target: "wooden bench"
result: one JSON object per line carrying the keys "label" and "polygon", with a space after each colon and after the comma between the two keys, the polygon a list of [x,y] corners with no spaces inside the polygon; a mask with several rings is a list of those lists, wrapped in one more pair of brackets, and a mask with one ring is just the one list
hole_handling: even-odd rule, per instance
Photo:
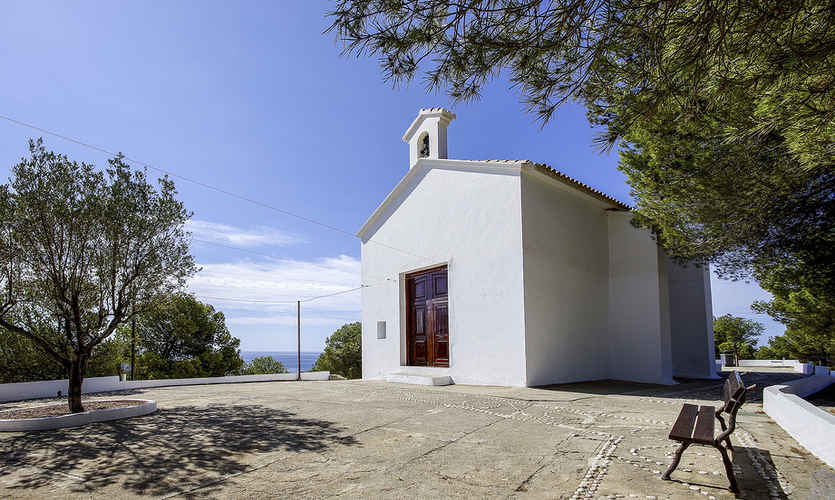
{"label": "wooden bench", "polygon": [[[684,451],[692,444],[712,446],[718,449],[722,457],[727,477],[730,483],[729,490],[735,493],[739,493],[731,462],[726,450],[733,450],[730,440],[730,436],[735,429],[737,412],[744,402],[747,392],[756,389],[756,384],[746,388],[738,372],[733,371],[724,384],[724,404],[716,410],[713,406],[699,406],[691,404],[684,404],[676,421],[669,435],[669,439],[680,442],[681,446],[676,450],[672,463],[662,476],[663,480],[670,480],[670,476],[677,467]],[[718,435],[714,435],[715,420],[719,420],[722,430]],[[728,421],[727,426],[722,414],[728,413]]]}

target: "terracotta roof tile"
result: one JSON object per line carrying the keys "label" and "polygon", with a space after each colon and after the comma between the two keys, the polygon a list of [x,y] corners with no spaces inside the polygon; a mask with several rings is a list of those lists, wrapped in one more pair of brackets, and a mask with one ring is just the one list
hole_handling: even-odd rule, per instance
{"label": "terracotta roof tile", "polygon": [[605,200],[616,205],[623,210],[632,211],[632,207],[608,195],[574,179],[560,172],[545,164],[537,163],[526,160],[489,160],[480,160],[489,163],[524,163],[531,164],[535,168],[541,172],[552,177],[601,199]]}
{"label": "terracotta roof tile", "polygon": [[533,163],[534,168],[544,173],[597,197],[613,203],[623,210],[631,211],[633,208],[627,204],[623,203],[608,195],[574,179],[558,171],[547,165],[538,163]]}

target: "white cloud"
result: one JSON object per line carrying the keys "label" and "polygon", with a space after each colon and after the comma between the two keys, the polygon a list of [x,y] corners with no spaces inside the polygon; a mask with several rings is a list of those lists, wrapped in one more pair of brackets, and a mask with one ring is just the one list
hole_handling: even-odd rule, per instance
{"label": "white cloud", "polygon": [[292,246],[304,241],[302,237],[272,228],[262,227],[257,227],[249,229],[243,229],[227,225],[192,219],[186,223],[187,228],[192,234],[195,239],[241,247],[250,247],[262,245],[277,246]]}
{"label": "white cloud", "polygon": [[[318,258],[308,262],[252,258],[234,260],[230,256],[226,262],[202,262],[198,252],[197,265],[202,270],[189,280],[187,289],[201,301],[224,313],[231,334],[241,339],[242,350],[295,350],[297,330],[297,301],[301,301],[302,342],[306,350],[322,350],[325,338],[343,324],[361,320],[361,266],[359,260],[345,255]],[[303,237],[264,227],[246,229],[193,219],[187,226],[196,239],[241,248],[259,245],[285,246],[297,244],[304,241]]]}
{"label": "white cloud", "polygon": [[[225,321],[229,325],[252,325],[261,326],[266,325],[289,326],[296,326],[298,321],[295,308],[292,315],[268,317],[237,317],[234,319]],[[302,325],[309,325],[340,326],[349,321],[356,321],[360,318],[354,317],[353,319],[340,317],[331,318],[323,317],[310,318],[303,314]]]}
{"label": "white cloud", "polygon": [[321,350],[324,346],[324,339],[343,324],[361,320],[360,261],[345,255],[320,259],[310,263],[290,261],[266,262],[239,261],[222,263],[198,264],[203,269],[188,282],[188,289],[202,302],[210,304],[217,310],[222,311],[232,334],[242,339],[242,350],[294,350],[297,325],[297,301],[301,300],[301,314],[304,350]]}
{"label": "white cloud", "polygon": [[318,315],[328,312],[352,312],[359,316],[360,304],[360,290],[349,291],[360,286],[360,262],[350,257],[341,256],[310,263],[291,261],[282,261],[274,263],[258,263],[247,261],[224,263],[202,264],[202,270],[189,281],[188,288],[202,301],[214,305],[216,309],[247,312],[258,317],[280,315],[289,310],[295,311],[296,301],[301,301],[306,311],[318,311]]}

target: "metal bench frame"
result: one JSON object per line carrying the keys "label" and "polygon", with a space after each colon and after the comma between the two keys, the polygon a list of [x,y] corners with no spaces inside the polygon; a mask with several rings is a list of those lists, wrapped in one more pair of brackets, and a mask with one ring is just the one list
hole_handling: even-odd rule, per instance
{"label": "metal bench frame", "polygon": [[[736,416],[739,409],[744,403],[747,392],[756,389],[756,384],[746,388],[738,372],[733,371],[724,384],[724,404],[716,410],[713,406],[699,406],[691,404],[684,404],[676,421],[669,435],[669,439],[677,441],[681,443],[674,456],[672,463],[662,476],[663,480],[670,480],[670,476],[677,467],[684,452],[691,444],[716,447],[721,454],[727,477],[730,483],[729,490],[735,493],[740,493],[735,477],[731,461],[726,450],[734,451],[730,441],[730,435],[734,432],[736,425]],[[715,420],[719,420],[722,432],[714,437],[714,426]],[[727,426],[721,413],[728,413],[728,421]]]}

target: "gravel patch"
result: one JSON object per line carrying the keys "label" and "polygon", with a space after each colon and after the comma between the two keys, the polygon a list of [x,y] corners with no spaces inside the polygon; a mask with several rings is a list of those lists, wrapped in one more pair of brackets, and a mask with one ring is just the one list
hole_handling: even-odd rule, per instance
{"label": "gravel patch", "polygon": [[[54,417],[71,414],[67,403],[43,406],[11,409],[10,410],[0,411],[0,420],[9,420],[43,418]],[[103,410],[123,408],[127,408],[147,403],[147,401],[139,400],[109,400],[105,401],[89,401],[83,402],[85,411]]]}

